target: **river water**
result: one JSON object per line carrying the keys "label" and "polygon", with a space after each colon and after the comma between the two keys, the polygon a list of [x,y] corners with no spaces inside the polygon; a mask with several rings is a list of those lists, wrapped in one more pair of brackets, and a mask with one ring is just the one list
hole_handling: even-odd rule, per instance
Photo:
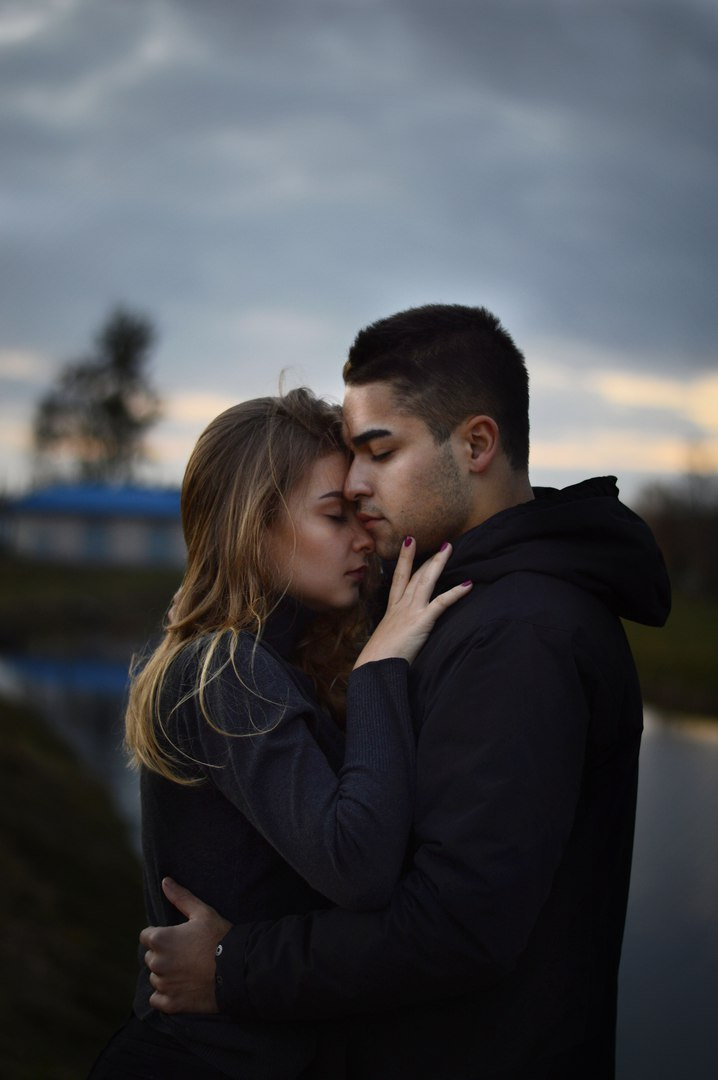
{"label": "river water", "polygon": [[[617,1080],[716,1080],[718,1069],[718,721],[671,720],[647,708],[641,764],[633,871],[620,980]],[[95,773],[104,780],[128,826],[132,843],[139,845],[139,804],[136,777],[126,768],[121,750],[121,717],[126,668],[100,661],[63,663],[27,657],[22,660],[0,660],[0,691],[26,693]]]}
{"label": "river water", "polygon": [[639,796],[632,880],[621,969],[618,1042],[619,1080],[715,1080],[718,1075],[718,721],[671,721],[647,710],[639,783]]}

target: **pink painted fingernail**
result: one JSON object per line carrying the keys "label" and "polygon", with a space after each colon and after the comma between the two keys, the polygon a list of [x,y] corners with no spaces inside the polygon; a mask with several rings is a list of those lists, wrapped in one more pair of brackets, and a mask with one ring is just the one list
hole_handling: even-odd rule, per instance
{"label": "pink painted fingernail", "polygon": [[467,580],[461,583],[463,587],[468,587],[472,585],[474,583],[470,580]]}
{"label": "pink painted fingernail", "polygon": [[404,545],[405,547],[409,547],[412,543],[413,539],[411,536],[407,536],[404,541]]}
{"label": "pink painted fingernail", "polygon": [[445,551],[449,546],[449,542],[443,542],[440,547],[439,550],[441,552]]}

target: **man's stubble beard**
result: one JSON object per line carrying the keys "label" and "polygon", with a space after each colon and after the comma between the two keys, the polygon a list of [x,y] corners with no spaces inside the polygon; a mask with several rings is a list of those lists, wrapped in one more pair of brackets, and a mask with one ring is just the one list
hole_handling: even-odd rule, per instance
{"label": "man's stubble beard", "polygon": [[375,535],[376,552],[381,558],[389,560],[397,558],[406,535],[414,537],[417,547],[417,555],[424,557],[433,553],[446,541],[452,541],[464,531],[471,512],[471,494],[467,479],[461,472],[452,452],[451,443],[447,440],[440,448],[430,470],[415,486],[417,490],[416,502],[411,502],[399,511],[401,527],[395,526],[393,515],[386,516],[382,525],[388,526],[389,536]]}

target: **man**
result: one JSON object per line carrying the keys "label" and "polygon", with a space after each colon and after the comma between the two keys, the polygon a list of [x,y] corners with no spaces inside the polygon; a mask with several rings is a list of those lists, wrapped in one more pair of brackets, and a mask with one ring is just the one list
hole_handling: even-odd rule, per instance
{"label": "man", "polygon": [[669,587],[661,557],[646,525],[619,502],[613,478],[594,479],[560,492],[530,488],[528,469],[528,380],[522,355],[500,323],[485,309],[433,304],[397,314],[360,331],[345,366],[345,422],[354,457],[345,486],[383,557],[392,558],[407,535],[426,553],[450,539],[454,549],[438,588],[472,579],[473,593],[443,616],[411,669],[411,687],[418,746],[416,812],[407,869],[387,909],[369,912],[319,911],[274,922],[234,927],[172,882],[166,892],[190,919],[184,926],[143,930],[156,1007],[166,1011],[216,1010],[261,1018],[354,1017],[349,1075],[371,1079],[407,1077],[522,1080],[605,1080],[613,1076],[617,977],[629,881],[642,711],[638,682],[619,616],[661,625],[669,612]]}

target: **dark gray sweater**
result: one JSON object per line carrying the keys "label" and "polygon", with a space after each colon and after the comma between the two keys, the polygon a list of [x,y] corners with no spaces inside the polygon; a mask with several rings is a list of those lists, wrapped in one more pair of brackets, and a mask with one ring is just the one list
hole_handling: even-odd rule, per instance
{"label": "dark gray sweater", "polygon": [[[346,737],[317,703],[308,678],[285,659],[294,641],[285,614],[271,622],[259,647],[251,635],[241,634],[233,665],[223,640],[205,694],[206,708],[214,724],[226,734],[215,731],[201,714],[196,695],[184,697],[197,682],[198,648],[190,645],[172,667],[163,697],[166,729],[173,744],[181,750],[187,773],[204,781],[197,787],[180,786],[146,770],[141,776],[144,877],[148,919],[155,926],[183,921],[162,895],[161,880],[167,874],[190,889],[235,924],[334,905],[355,909],[378,908],[388,902],[401,869],[413,811],[415,748],[407,697],[408,663],[398,659],[366,664],[350,676]],[[151,989],[142,962],[134,1008],[140,1017],[176,1037],[204,1059],[235,1077],[295,1078],[313,1059],[322,1034],[322,1024],[231,1020],[221,1017],[162,1017],[148,1006]]]}

